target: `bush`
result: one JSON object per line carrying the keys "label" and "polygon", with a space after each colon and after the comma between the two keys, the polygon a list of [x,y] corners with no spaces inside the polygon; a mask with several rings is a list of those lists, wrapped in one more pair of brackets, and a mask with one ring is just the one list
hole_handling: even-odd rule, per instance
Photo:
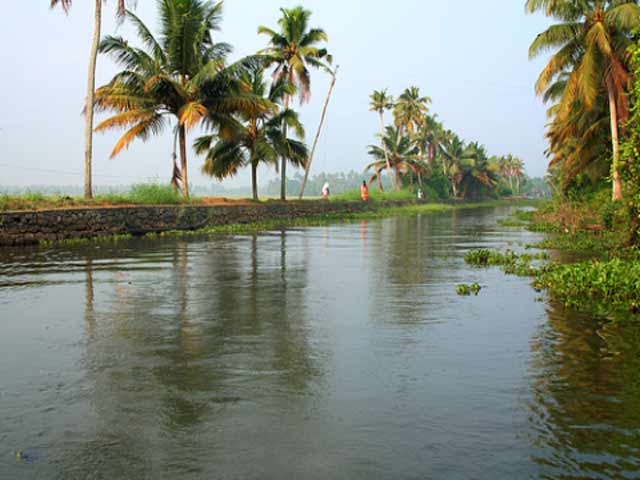
{"label": "bush", "polygon": [[157,184],[138,184],[132,186],[128,196],[131,202],[132,203],[150,205],[163,205],[161,204],[171,205],[180,203],[182,199],[179,193],[174,188],[169,185]]}

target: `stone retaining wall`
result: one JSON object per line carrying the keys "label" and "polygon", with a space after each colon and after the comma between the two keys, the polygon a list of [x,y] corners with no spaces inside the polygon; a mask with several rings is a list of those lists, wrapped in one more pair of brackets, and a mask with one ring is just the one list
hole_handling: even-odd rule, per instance
{"label": "stone retaining wall", "polygon": [[[251,205],[205,206],[147,206],[108,208],[96,208],[0,213],[0,246],[18,246],[35,244],[41,241],[51,241],[128,234],[138,235],[173,230],[195,230],[211,226],[257,222],[275,219],[288,219],[338,213],[357,213],[373,209],[372,205],[359,202],[331,202],[309,201],[308,202],[270,203]],[[391,202],[396,205],[405,204],[409,202]]]}

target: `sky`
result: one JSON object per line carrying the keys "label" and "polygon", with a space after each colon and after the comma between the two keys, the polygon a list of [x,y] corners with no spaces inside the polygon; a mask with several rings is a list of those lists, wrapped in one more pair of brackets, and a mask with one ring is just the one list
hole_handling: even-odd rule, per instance
{"label": "sky", "polygon": [[[267,39],[256,34],[259,24],[276,27],[280,8],[302,5],[313,12],[311,25],[324,28],[330,37],[328,47],[340,69],[312,172],[362,171],[368,162],[367,145],[377,141],[378,117],[367,108],[371,91],[386,88],[396,96],[413,84],[434,100],[431,109],[447,127],[467,140],[483,143],[492,155],[512,153],[524,159],[528,174],[541,177],[546,171],[544,128],[546,108],[534,92],[534,83],[545,59],[528,60],[528,45],[549,23],[540,15],[525,15],[524,0],[462,0],[441,2],[432,0],[225,0],[223,26],[216,39],[234,45],[233,60],[265,48]],[[92,35],[94,1],[76,0],[69,15],[48,8],[49,0],[12,1],[3,11],[4,25],[0,32],[0,60],[5,67],[0,83],[4,115],[0,120],[0,190],[3,185],[82,185],[84,119],[81,114],[86,91],[88,59]],[[119,133],[96,134],[94,144],[94,184],[115,185],[151,181],[168,181],[171,173],[172,134],[170,129],[145,143],[137,141],[115,159],[108,158]],[[329,82],[325,73],[313,72],[311,103],[297,107],[306,128],[308,144],[315,133]],[[117,34],[134,41],[131,29],[114,22],[114,0],[106,4],[102,34]],[[156,0],[137,0],[136,12],[155,33],[158,21]],[[202,159],[189,152],[190,182],[205,185],[218,182],[201,174]],[[106,84],[118,69],[108,57],[98,58],[97,85]],[[249,171],[221,183],[230,188],[249,185]],[[276,176],[273,172],[263,168],[260,172],[261,184]]]}

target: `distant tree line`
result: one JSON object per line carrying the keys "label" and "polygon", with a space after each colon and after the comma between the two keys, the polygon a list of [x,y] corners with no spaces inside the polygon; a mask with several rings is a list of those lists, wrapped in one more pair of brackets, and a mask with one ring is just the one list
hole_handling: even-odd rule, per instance
{"label": "distant tree line", "polygon": [[[502,196],[521,195],[525,176],[523,160],[513,155],[490,156],[483,145],[478,142],[466,142],[451,130],[446,129],[436,116],[429,113],[430,97],[422,96],[418,87],[408,87],[396,100],[386,90],[374,91],[370,98],[370,110],[379,115],[379,144],[369,146],[369,154],[373,160],[366,168],[371,174],[369,180],[381,189],[385,188],[382,182],[385,173],[395,190],[408,187],[428,189],[429,196],[466,200]],[[384,116],[387,111],[392,111],[393,122],[386,126]]]}

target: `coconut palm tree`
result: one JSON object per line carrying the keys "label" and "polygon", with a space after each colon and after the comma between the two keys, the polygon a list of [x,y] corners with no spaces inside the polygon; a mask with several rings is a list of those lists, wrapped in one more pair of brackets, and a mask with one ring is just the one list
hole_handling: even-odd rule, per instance
{"label": "coconut palm tree", "polygon": [[375,91],[370,95],[370,111],[376,112],[379,116],[381,144],[384,152],[384,156],[386,163],[386,168],[391,179],[391,183],[396,191],[400,188],[396,183],[391,167],[388,154],[384,140],[385,132],[385,127],[384,116],[385,112],[394,108],[394,101],[392,96],[388,94],[387,89]]}
{"label": "coconut palm tree", "polygon": [[285,136],[283,126],[285,124],[294,131],[298,138],[304,138],[304,129],[299,121],[297,113],[292,110],[279,108],[284,96],[294,94],[296,89],[283,78],[276,80],[269,90],[264,79],[264,71],[260,68],[244,74],[241,80],[244,87],[257,97],[264,98],[264,103],[270,107],[263,111],[251,111],[239,115],[240,123],[228,138],[221,139],[216,135],[207,135],[198,139],[195,144],[197,153],[206,155],[203,172],[220,180],[236,174],[243,167],[250,166],[252,174],[252,191],[254,200],[258,202],[258,187],[257,170],[260,163],[272,164],[277,170],[279,157],[283,157],[297,166],[304,165],[309,151],[303,143]]}
{"label": "coconut palm tree", "polygon": [[425,116],[429,111],[428,105],[432,103],[431,97],[421,96],[419,87],[412,86],[406,89],[399,97],[394,108],[394,117],[395,125],[399,130],[399,134],[403,135],[405,131],[412,135],[422,126],[425,120]]}
{"label": "coconut palm tree", "polygon": [[462,164],[466,155],[467,149],[465,142],[452,132],[447,131],[444,139],[440,146],[441,156],[444,176],[448,179],[451,187],[451,192],[454,198],[458,198],[459,194],[459,185],[462,178]]}
{"label": "coconut palm tree", "polygon": [[[520,191],[520,179],[522,178],[524,171],[524,163],[521,159],[510,154],[495,158],[495,165],[497,172],[509,182],[509,187],[513,193],[519,195]],[[516,183],[514,188],[514,179]]]}
{"label": "coconut palm tree", "polygon": [[419,128],[415,136],[417,142],[425,159],[426,159],[431,167],[434,164],[439,147],[439,145],[443,138],[443,126],[437,119],[437,114],[435,115],[425,115],[423,123]]}
{"label": "coconut palm tree", "polygon": [[[100,131],[116,128],[125,128],[126,132],[116,144],[111,156],[115,156],[137,139],[146,140],[152,135],[160,133],[167,125],[169,118],[175,119],[180,150],[181,166],[179,173],[183,194],[189,196],[187,157],[187,132],[197,125],[202,125],[223,135],[232,130],[235,124],[233,115],[239,112],[264,111],[267,107],[262,100],[241,88],[240,76],[248,69],[265,62],[259,56],[247,57],[227,67],[224,60],[231,47],[225,44],[213,42],[212,31],[218,29],[221,17],[222,2],[215,4],[198,0],[163,0],[160,4],[161,27],[159,41],[141,20],[128,10],[127,18],[135,28],[145,48],[136,48],[120,37],[105,37],[100,46],[100,51],[113,57],[124,69],[115,76],[110,83],[98,89],[96,93],[96,110],[117,112],[116,114],[100,123],[95,130]],[[174,167],[173,185],[177,182],[177,173]]]}
{"label": "coconut palm tree", "polygon": [[[98,47],[101,35],[102,11],[102,4],[104,0],[95,0],[94,23],[94,34],[90,52],[90,56],[88,76],[88,87],[84,113],[85,111],[85,136],[84,165],[84,196],[88,199],[93,197],[92,178],[93,126],[94,120],[94,112],[93,108]],[[59,5],[66,13],[71,8],[72,0],[50,0],[51,9]],[[116,10],[118,18],[122,18],[125,11],[125,0],[116,0]]]}
{"label": "coconut palm tree", "polygon": [[[311,81],[309,67],[324,69],[331,63],[331,58],[326,49],[317,45],[328,41],[328,35],[321,28],[309,28],[309,21],[312,13],[300,6],[289,9],[281,8],[282,15],[278,22],[280,28],[279,32],[265,26],[260,26],[257,33],[268,36],[269,46],[260,52],[268,55],[271,64],[275,66],[274,78],[278,79],[283,78],[296,87],[300,95],[300,104],[310,101]],[[287,160],[284,156],[281,160],[281,199],[286,201],[286,172]],[[284,101],[284,109],[289,110],[291,95],[286,95]],[[284,128],[286,137],[286,124]]]}
{"label": "coconut palm tree", "polygon": [[381,172],[388,168],[387,163],[386,151],[389,159],[389,163],[395,174],[395,182],[398,186],[401,182],[401,174],[405,174],[412,173],[417,175],[424,172],[424,164],[419,161],[419,149],[408,135],[401,135],[399,129],[392,126],[387,126],[382,140],[384,148],[374,145],[369,145],[369,155],[373,157],[374,161],[366,167],[367,171],[372,170],[374,172],[369,182],[379,179]]}
{"label": "coconut palm tree", "polygon": [[317,147],[321,132],[325,119],[330,99],[337,80],[337,74],[339,66],[338,66],[333,70],[327,67],[326,69],[331,76],[331,80],[323,106],[320,120],[308,159],[306,163],[304,175],[299,195],[299,199],[302,200],[308,179],[313,158]]}
{"label": "coconut palm tree", "polygon": [[497,184],[498,178],[498,172],[494,170],[491,166],[485,147],[476,142],[472,142],[467,147],[464,153],[464,157],[460,164],[460,171],[458,174],[458,182],[461,193],[463,199],[476,199],[485,196]]}
{"label": "coconut palm tree", "polygon": [[527,0],[526,5],[528,12],[542,11],[560,21],[537,36],[530,47],[529,54],[531,59],[553,48],[555,52],[541,73],[536,84],[537,94],[543,94],[551,88],[558,88],[557,80],[562,77],[564,84],[556,115],[562,119],[568,119],[578,101],[585,110],[591,110],[603,96],[608,103],[608,108],[613,159],[612,164],[613,182],[612,197],[615,201],[623,198],[619,170],[619,123],[627,119],[628,109],[626,96],[630,74],[628,68],[628,48],[631,43],[632,32],[640,26],[640,7],[637,0]]}

